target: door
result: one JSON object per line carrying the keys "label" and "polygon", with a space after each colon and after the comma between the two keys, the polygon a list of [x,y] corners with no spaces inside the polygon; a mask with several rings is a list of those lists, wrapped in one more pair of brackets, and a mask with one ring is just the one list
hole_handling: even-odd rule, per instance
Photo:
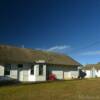
{"label": "door", "polygon": [[21,68],[18,68],[18,81],[23,81],[23,72]]}

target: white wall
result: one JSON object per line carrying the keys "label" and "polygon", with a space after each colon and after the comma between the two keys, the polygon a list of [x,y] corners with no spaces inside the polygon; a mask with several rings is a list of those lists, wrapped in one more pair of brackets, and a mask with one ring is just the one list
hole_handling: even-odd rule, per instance
{"label": "white wall", "polygon": [[[4,66],[1,66],[0,64],[0,76],[2,76],[2,80],[12,80],[13,79],[21,81],[28,81],[28,71],[29,71],[28,69],[29,65],[27,64],[23,64],[23,68],[18,68],[18,64],[11,64],[10,75],[8,75],[4,76]],[[19,74],[19,75],[18,76],[18,74]],[[1,79],[1,78],[0,77],[0,79]]]}
{"label": "white wall", "polygon": [[28,72],[30,72],[30,68],[31,64],[23,64],[23,67],[22,68],[18,68],[18,64],[13,64],[11,65],[10,76],[9,77],[13,79],[14,79],[18,80],[22,82],[26,82],[29,81],[29,77],[30,73]]}
{"label": "white wall", "polygon": [[45,81],[46,79],[46,65],[43,65],[43,75],[39,75],[39,64],[34,65],[34,75],[31,75],[30,71],[31,73],[31,64],[23,64],[23,67],[22,68],[18,68],[18,64],[11,64],[11,66],[10,75],[4,76],[4,66],[2,65],[0,65],[0,76],[1,76],[2,76],[2,78],[2,79],[1,78],[1,77],[0,77],[1,81],[2,80],[3,80],[14,79],[18,80],[22,82],[35,81]]}
{"label": "white wall", "polygon": [[[17,80],[24,82],[22,81],[26,82],[31,81],[29,82],[40,81],[46,81],[46,70],[50,72],[50,73],[54,73],[55,74],[57,79],[68,79],[77,78],[78,76],[78,72],[77,67],[72,67],[74,66],[70,67],[72,66],[67,67],[66,65],[66,67],[62,66],[49,66],[43,65],[43,75],[39,75],[39,64],[35,64],[34,67],[34,75],[31,75],[30,71],[31,73],[31,64],[23,64],[23,67],[22,68],[18,68],[18,64],[13,64],[11,65],[10,76],[8,76],[12,79],[19,79]],[[0,76],[4,76],[4,68],[1,64],[0,69]]]}
{"label": "white wall", "polygon": [[16,64],[11,64],[10,76],[9,77],[13,79],[17,79],[18,75],[16,74],[18,73],[17,66]]}
{"label": "white wall", "polygon": [[28,81],[28,70],[29,64],[23,64],[23,67],[22,68],[18,68],[18,64],[11,64],[10,76],[8,76],[12,79],[15,79],[21,81]]}
{"label": "white wall", "polygon": [[36,71],[35,76],[35,81],[46,81],[46,65],[43,65],[43,75],[39,75],[39,64],[35,65],[35,73]]}
{"label": "white wall", "polygon": [[96,69],[89,69],[87,70],[83,70],[86,74],[85,78],[93,78],[100,77],[100,70],[97,71]]}
{"label": "white wall", "polygon": [[4,76],[4,66],[2,65],[0,65],[0,76]]}
{"label": "white wall", "polygon": [[96,76],[99,77],[100,77],[100,70],[96,71]]}
{"label": "white wall", "polygon": [[34,73],[35,74],[31,75],[31,68],[29,69],[28,74],[28,81],[32,82],[37,80],[35,78],[36,71],[36,67],[38,66],[34,65]]}
{"label": "white wall", "polygon": [[43,75],[39,75],[39,64],[35,64],[34,67],[34,75],[32,75],[30,74],[31,70],[32,69],[29,70],[28,74],[29,78],[28,76],[29,81],[46,81],[46,65],[43,65]]}
{"label": "white wall", "polygon": [[65,66],[60,66],[54,65],[56,66],[48,66],[47,71],[48,69],[49,73],[52,73],[56,75],[56,78],[61,80],[64,79],[66,80],[67,79],[77,78],[78,76],[78,72],[77,67],[69,66],[70,67],[67,66],[63,67]]}
{"label": "white wall", "polygon": [[92,76],[91,71],[90,70],[86,70],[84,71],[86,74],[85,78],[91,78]]}
{"label": "white wall", "polygon": [[64,76],[62,75],[64,74],[62,70],[52,70],[52,73],[57,76],[55,77],[58,79],[63,79]]}
{"label": "white wall", "polygon": [[31,64],[23,64],[23,67],[21,68],[17,68],[18,72],[18,77],[19,81],[21,81],[25,82],[29,81],[29,72]]}
{"label": "white wall", "polygon": [[5,80],[4,75],[4,66],[2,65],[0,65],[0,81]]}
{"label": "white wall", "polygon": [[5,77],[4,73],[4,69],[5,69],[4,65],[0,65],[0,81],[5,80],[11,80],[10,75],[6,75]]}

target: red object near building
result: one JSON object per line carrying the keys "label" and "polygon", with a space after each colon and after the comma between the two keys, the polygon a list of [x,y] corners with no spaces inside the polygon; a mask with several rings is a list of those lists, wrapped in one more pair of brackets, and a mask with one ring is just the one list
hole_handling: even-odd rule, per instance
{"label": "red object near building", "polygon": [[56,75],[54,74],[50,74],[49,76],[49,80],[56,80]]}

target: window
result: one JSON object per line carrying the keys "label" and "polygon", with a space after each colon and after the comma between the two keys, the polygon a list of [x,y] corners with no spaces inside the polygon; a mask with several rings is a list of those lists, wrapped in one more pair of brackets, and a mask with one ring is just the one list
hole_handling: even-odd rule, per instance
{"label": "window", "polygon": [[10,64],[6,64],[5,66],[4,75],[10,75],[11,64],[10,66]]}
{"label": "window", "polygon": [[23,66],[23,64],[18,64],[18,68],[22,68]]}
{"label": "window", "polygon": [[43,65],[39,65],[39,75],[43,75]]}
{"label": "window", "polygon": [[31,75],[34,75],[34,65],[32,65],[31,68]]}

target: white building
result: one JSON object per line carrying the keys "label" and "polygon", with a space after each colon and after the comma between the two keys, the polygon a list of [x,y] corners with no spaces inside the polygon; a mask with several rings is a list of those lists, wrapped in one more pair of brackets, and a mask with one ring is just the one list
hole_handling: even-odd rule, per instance
{"label": "white building", "polygon": [[81,69],[85,72],[86,72],[86,74],[85,78],[93,78],[100,77],[100,64],[87,64],[86,66]]}
{"label": "white building", "polygon": [[44,81],[48,80],[48,78],[50,74],[54,74],[56,77],[56,79],[62,80],[76,78],[78,77],[78,66],[80,66],[80,64],[76,61],[71,58],[71,57],[61,54],[50,52],[38,50],[27,49],[25,48],[20,48],[16,47],[8,46],[1,45],[0,48],[0,80],[13,80],[11,79],[17,80],[23,82],[29,82]]}

